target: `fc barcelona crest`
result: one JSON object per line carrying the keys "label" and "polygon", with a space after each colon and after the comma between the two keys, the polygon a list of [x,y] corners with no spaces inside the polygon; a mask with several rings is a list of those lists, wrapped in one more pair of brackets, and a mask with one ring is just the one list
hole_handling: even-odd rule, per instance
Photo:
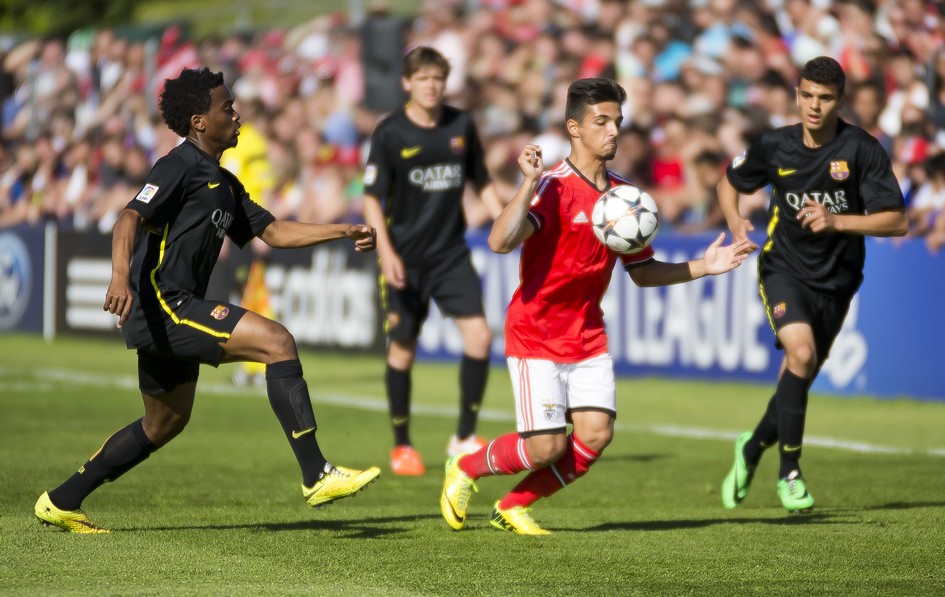
{"label": "fc barcelona crest", "polygon": [[464,138],[461,136],[455,136],[450,139],[450,145],[451,149],[454,153],[459,154],[463,153],[465,146]]}
{"label": "fc barcelona crest", "polygon": [[229,309],[223,305],[218,305],[211,311],[211,315],[214,319],[221,320],[225,319],[229,313]]}
{"label": "fc barcelona crest", "polygon": [[838,160],[836,161],[832,161],[830,165],[830,174],[833,179],[840,181],[847,179],[849,177],[850,173],[847,162],[844,160]]}

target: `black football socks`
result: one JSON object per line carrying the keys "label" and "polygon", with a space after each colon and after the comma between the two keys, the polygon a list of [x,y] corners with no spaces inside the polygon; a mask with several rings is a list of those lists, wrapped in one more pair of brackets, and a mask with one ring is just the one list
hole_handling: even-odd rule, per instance
{"label": "black football socks", "polygon": [[776,399],[774,394],[769,401],[767,408],[763,416],[758,423],[749,441],[744,444],[743,452],[748,468],[752,471],[757,467],[763,452],[777,441],[778,437],[778,432],[776,410]]}
{"label": "black football socks", "polygon": [[800,471],[799,462],[801,452],[808,399],[808,392],[810,381],[797,376],[785,369],[781,376],[775,393],[780,460],[779,478],[785,478],[793,470]]}
{"label": "black football socks", "polygon": [[268,395],[271,407],[279,421],[301,468],[304,486],[310,487],[321,478],[326,462],[315,437],[317,426],[307,385],[302,376],[302,367],[299,359],[269,364],[266,368],[266,379]]}
{"label": "black football socks", "polygon": [[50,499],[55,506],[65,510],[77,510],[85,498],[104,483],[113,481],[149,457],[158,448],[147,438],[140,418],[132,423],[118,430],[107,439],[99,450],[74,474],[60,486],[49,492]]}
{"label": "black football socks", "polygon": [[385,378],[391,422],[393,427],[395,445],[410,445],[409,429],[410,413],[411,372],[398,370],[388,365],[386,369]]}
{"label": "black football socks", "polygon": [[458,438],[463,439],[475,433],[476,427],[489,372],[489,358],[481,359],[476,359],[464,354],[460,364],[460,412],[457,431]]}

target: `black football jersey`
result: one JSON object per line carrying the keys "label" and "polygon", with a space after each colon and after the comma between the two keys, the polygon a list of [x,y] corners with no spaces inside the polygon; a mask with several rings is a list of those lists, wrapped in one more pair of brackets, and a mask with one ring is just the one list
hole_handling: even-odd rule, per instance
{"label": "black football jersey", "polygon": [[422,128],[411,122],[402,109],[393,113],[379,124],[372,137],[370,152],[364,175],[365,193],[378,197],[383,205],[392,244],[407,265],[424,265],[451,258],[467,249],[464,237],[466,226],[462,202],[466,182],[470,180],[478,192],[490,181],[483,157],[483,149],[472,118],[466,113],[444,105],[440,122],[433,128]]}
{"label": "black football jersey", "polygon": [[765,133],[729,165],[726,172],[729,181],[739,192],[750,193],[770,183],[773,188],[769,209],[768,238],[759,257],[759,273],[779,272],[803,281],[818,290],[853,294],[862,281],[865,258],[865,241],[862,235],[838,233],[814,233],[804,228],[796,217],[807,198],[824,206],[832,214],[865,214],[904,208],[904,202],[900,188],[891,168],[889,157],[878,141],[862,129],[840,120],[835,138],[824,146],[814,149],[806,147],[803,142],[801,124],[786,126]]}
{"label": "black football jersey", "polygon": [[265,229],[275,218],[266,210],[252,201],[243,186],[233,174],[223,168],[210,156],[189,142],[184,142],[157,161],[148,175],[146,184],[126,207],[138,212],[146,220],[136,237],[131,270],[131,283],[135,296],[134,310],[160,310],[169,316],[179,302],[193,296],[203,299],[215,264],[226,236],[241,247]]}

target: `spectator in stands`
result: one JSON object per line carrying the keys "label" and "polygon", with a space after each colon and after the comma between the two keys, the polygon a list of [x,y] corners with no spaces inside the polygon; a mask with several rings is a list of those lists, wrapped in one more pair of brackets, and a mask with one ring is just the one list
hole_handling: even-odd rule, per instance
{"label": "spectator in stands", "polygon": [[[934,3],[917,0],[878,2],[805,0],[747,3],[733,0],[619,1],[490,0],[466,13],[454,0],[444,3],[427,2],[411,22],[409,46],[422,40],[442,45],[451,62],[450,97],[474,114],[494,163],[497,184],[517,185],[514,160],[504,148],[515,139],[518,147],[550,132],[562,119],[561,81],[610,72],[630,92],[623,125],[655,133],[642,140],[635,132],[624,136],[617,171],[643,184],[653,184],[652,173],[641,175],[639,165],[666,151],[662,133],[669,117],[706,119],[722,150],[732,158],[743,150],[745,141],[763,130],[796,122],[792,82],[805,59],[827,53],[837,56],[851,74],[849,117],[871,132],[889,150],[902,186],[921,186],[924,158],[945,148],[945,19]],[[124,145],[143,149],[149,162],[166,153],[179,141],[166,132],[152,106],[163,80],[184,68],[207,64],[233,81],[241,112],[259,111],[251,118],[245,115],[240,147],[252,147],[251,129],[293,147],[295,132],[310,128],[318,146],[336,147],[338,159],[299,163],[299,176],[315,188],[343,190],[340,205],[318,210],[325,217],[351,218],[360,199],[358,169],[345,165],[357,161],[380,116],[359,108],[364,92],[359,36],[345,12],[317,16],[286,31],[270,28],[206,39],[190,39],[184,27],[170,26],[159,34],[154,54],[144,51],[149,42],[132,41],[114,29],[76,32],[67,39],[27,39],[2,52],[0,132],[8,144],[9,160],[42,135],[49,137],[58,156],[58,174],[43,194],[45,205],[30,217],[29,201],[14,209],[7,187],[1,221],[37,220],[42,212],[64,225],[94,226],[86,203],[75,194],[83,175],[68,155],[84,137],[90,156],[101,155],[107,139],[119,134]],[[89,159],[86,200],[102,204],[96,160]],[[678,173],[681,180],[698,180],[694,162],[683,160]],[[274,184],[270,173],[241,173],[248,183]],[[467,206],[473,227],[481,219],[481,208],[472,200]],[[5,180],[30,179],[21,168],[2,172]],[[70,180],[71,199],[65,200],[65,179]],[[27,151],[24,164],[36,155]],[[768,201],[760,192],[757,204]]]}
{"label": "spectator in stands", "polygon": [[925,160],[924,169],[926,176],[925,182],[919,186],[909,204],[908,214],[910,222],[910,233],[914,236],[923,236],[935,233],[934,243],[939,246],[941,241],[938,237],[941,233],[939,221],[945,213],[945,153],[939,153]]}

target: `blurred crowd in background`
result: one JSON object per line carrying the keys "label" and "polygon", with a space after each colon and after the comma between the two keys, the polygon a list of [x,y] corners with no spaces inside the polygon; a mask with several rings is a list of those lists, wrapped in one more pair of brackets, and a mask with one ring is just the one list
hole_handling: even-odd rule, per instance
{"label": "blurred crowd in background", "polygon": [[[0,46],[0,135],[0,226],[55,220],[62,226],[109,233],[117,214],[142,185],[152,164],[181,140],[163,125],[155,105],[164,81],[187,67],[205,66],[224,72],[242,121],[239,145],[224,154],[223,165],[242,178],[252,197],[279,217],[314,222],[361,221],[362,171],[371,132],[385,113],[368,93],[372,71],[363,53],[372,23],[397,21],[404,25],[399,57],[416,45],[431,45],[449,58],[448,102],[473,112],[486,148],[486,161],[502,195],[510,200],[520,179],[516,158],[526,142],[541,144],[547,167],[568,154],[563,117],[567,86],[578,77],[612,77],[628,90],[623,133],[612,169],[650,191],[660,206],[664,228],[686,233],[725,227],[714,192],[728,162],[764,130],[798,121],[793,93],[800,66],[817,55],[835,56],[847,70],[847,102],[841,116],[873,133],[888,151],[907,201],[914,236],[923,236],[933,251],[945,246],[945,2],[914,0],[755,0],[481,0],[475,4],[428,0],[412,18],[393,16],[378,3],[356,24],[348,13],[318,16],[291,29],[269,29],[196,39],[176,23],[143,40],[110,29],[77,31],[66,39],[5,39]],[[741,201],[759,231],[766,224],[767,190]],[[488,226],[487,212],[471,192],[465,206],[470,228]]]}

